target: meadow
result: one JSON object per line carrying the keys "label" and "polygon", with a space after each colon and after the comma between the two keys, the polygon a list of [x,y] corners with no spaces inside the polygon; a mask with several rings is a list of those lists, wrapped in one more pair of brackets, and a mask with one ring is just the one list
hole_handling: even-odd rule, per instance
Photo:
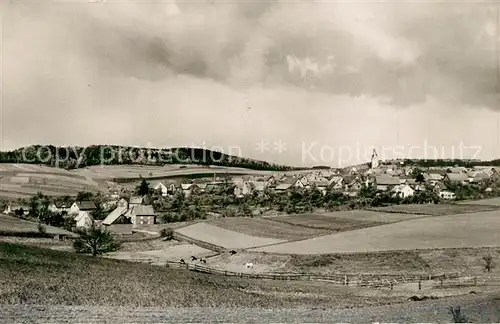
{"label": "meadow", "polygon": [[390,213],[401,213],[421,215],[440,216],[467,213],[472,213],[490,211],[499,210],[499,206],[482,205],[475,202],[469,202],[466,204],[457,204],[453,203],[445,204],[416,204],[394,205],[386,207],[378,207],[370,208],[370,210]]}
{"label": "meadow", "polygon": [[500,218],[497,212],[480,212],[446,216],[421,218],[373,227],[328,235],[301,241],[280,244],[253,249],[250,251],[274,253],[309,254],[351,253],[385,251],[452,248],[485,247],[495,247],[500,246],[500,237],[497,232],[500,227]]}
{"label": "meadow", "polygon": [[373,304],[386,304],[392,302],[403,302],[405,297],[388,297],[384,298],[363,296],[361,289],[326,285],[320,282],[290,282],[243,279],[202,274],[184,270],[150,266],[146,264],[90,257],[67,252],[55,251],[7,243],[0,243],[0,287],[0,305],[13,304],[61,305],[141,307],[245,307],[269,308],[324,307],[362,307]]}
{"label": "meadow", "polygon": [[301,214],[297,215],[287,215],[271,217],[266,219],[281,223],[285,226],[290,224],[293,225],[297,225],[302,227],[327,230],[329,232],[339,232],[381,225],[384,222],[379,222],[364,220],[356,220],[344,218],[339,218],[317,214]]}
{"label": "meadow", "polygon": [[273,221],[273,218],[261,218],[239,217],[226,217],[212,220],[207,223],[215,226],[247,235],[259,237],[270,238],[289,241],[298,240],[328,234],[328,231],[323,229],[309,228],[298,226],[294,226],[294,224],[282,223]]}

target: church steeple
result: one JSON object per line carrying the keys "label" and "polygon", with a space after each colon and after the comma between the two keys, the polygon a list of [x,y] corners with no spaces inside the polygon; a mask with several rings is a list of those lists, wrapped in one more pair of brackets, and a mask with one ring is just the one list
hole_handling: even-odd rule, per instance
{"label": "church steeple", "polygon": [[375,149],[373,149],[373,151],[371,159],[371,166],[372,170],[373,168],[377,168],[379,165],[379,161],[377,153]]}

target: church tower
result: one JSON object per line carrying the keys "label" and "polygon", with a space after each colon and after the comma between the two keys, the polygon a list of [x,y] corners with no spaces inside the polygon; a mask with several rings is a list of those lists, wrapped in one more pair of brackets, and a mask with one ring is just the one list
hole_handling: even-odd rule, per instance
{"label": "church tower", "polygon": [[371,161],[371,166],[372,170],[374,168],[378,168],[379,166],[379,161],[378,156],[375,149],[374,149],[372,154]]}

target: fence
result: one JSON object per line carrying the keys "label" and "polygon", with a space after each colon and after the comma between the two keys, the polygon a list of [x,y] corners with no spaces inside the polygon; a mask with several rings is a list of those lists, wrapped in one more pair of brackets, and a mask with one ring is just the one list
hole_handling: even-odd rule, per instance
{"label": "fence", "polygon": [[323,275],[311,273],[288,273],[284,272],[268,273],[262,273],[258,274],[227,271],[199,265],[186,263],[174,262],[166,262],[167,267],[179,268],[202,273],[254,279],[287,280],[323,281],[335,284],[377,288],[386,287],[392,288],[395,285],[405,283],[418,283],[421,290],[421,282],[428,281],[439,281],[442,287],[450,287],[460,285],[477,285],[478,281],[476,277],[464,278],[460,278],[459,273],[437,274],[399,274],[343,273],[327,275]]}

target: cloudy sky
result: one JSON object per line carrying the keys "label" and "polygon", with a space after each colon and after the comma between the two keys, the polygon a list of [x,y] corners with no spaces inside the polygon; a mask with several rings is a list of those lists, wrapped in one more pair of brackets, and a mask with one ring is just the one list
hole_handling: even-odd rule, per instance
{"label": "cloudy sky", "polygon": [[495,49],[497,40],[497,9],[492,3],[430,2],[401,2],[223,1],[119,1],[93,2],[89,1],[41,2],[16,0],[0,5],[2,16],[2,139],[0,149],[11,149],[30,144],[78,145],[113,144],[160,147],[196,145],[265,160],[296,165],[335,165],[366,161],[374,146],[383,157],[474,157],[486,159],[500,157],[497,133],[497,59]]}

